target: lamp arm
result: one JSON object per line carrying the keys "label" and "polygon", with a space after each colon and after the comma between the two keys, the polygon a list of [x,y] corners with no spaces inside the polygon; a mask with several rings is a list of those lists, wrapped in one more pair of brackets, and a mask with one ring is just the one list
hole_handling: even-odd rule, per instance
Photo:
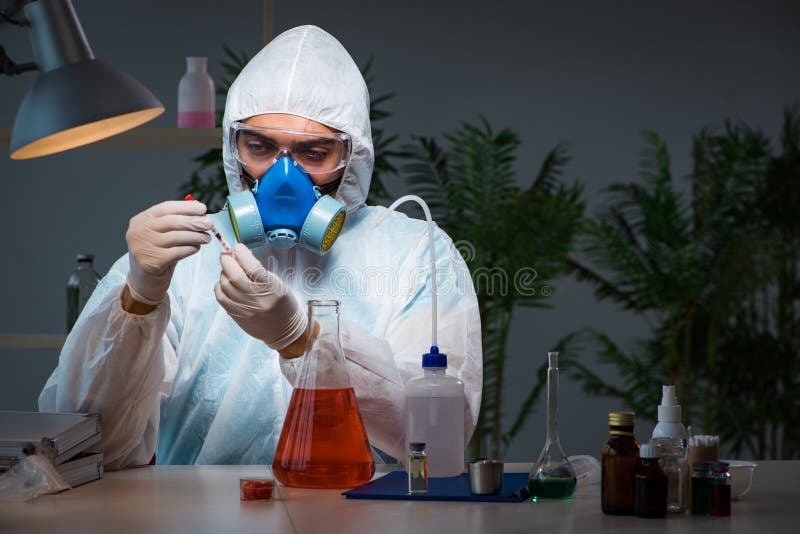
{"label": "lamp arm", "polygon": [[18,75],[24,72],[38,69],[38,66],[33,62],[17,64],[6,53],[4,47],[0,46],[0,73],[10,76]]}
{"label": "lamp arm", "polygon": [[25,19],[15,19],[10,16],[4,12],[0,10],[0,20],[7,22],[13,25],[20,26],[30,26],[30,22]]}
{"label": "lamp arm", "polygon": [[[6,53],[4,47],[0,46],[0,73],[10,76],[18,75],[24,72],[38,69],[37,64],[32,62],[19,64],[14,62]],[[16,19],[0,9],[0,22],[7,22],[13,25],[24,27],[30,26],[30,22],[25,19]]]}

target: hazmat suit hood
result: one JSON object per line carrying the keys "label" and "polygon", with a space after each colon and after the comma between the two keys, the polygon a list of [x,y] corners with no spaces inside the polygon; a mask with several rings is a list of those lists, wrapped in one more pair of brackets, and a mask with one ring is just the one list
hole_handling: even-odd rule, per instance
{"label": "hazmat suit hood", "polygon": [[319,27],[307,25],[291,29],[279,35],[259,52],[244,68],[229,89],[223,120],[223,162],[229,189],[233,193],[245,190],[241,178],[241,167],[232,154],[229,132],[232,122],[246,119],[256,115],[274,113],[297,115],[349,134],[352,139],[352,153],[336,195],[351,212],[363,205],[368,193],[374,161],[369,112],[370,101],[367,87],[359,69],[340,42]]}

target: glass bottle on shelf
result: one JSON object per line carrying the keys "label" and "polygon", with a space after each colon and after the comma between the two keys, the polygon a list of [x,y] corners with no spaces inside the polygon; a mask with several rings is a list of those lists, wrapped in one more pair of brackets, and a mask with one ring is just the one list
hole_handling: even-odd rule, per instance
{"label": "glass bottle on shelf", "polygon": [[69,276],[67,284],[67,332],[71,331],[81,312],[100,280],[99,274],[94,270],[93,263],[94,256],[90,254],[77,254],[76,258],[77,262],[77,266]]}
{"label": "glass bottle on shelf", "polygon": [[207,57],[186,57],[187,70],[180,80],[178,88],[178,128],[214,128],[216,120],[215,113],[215,91],[214,82],[207,72]]}
{"label": "glass bottle on shelf", "polygon": [[574,471],[561,447],[558,431],[558,352],[548,352],[547,401],[547,431],[546,440],[542,451],[529,477],[528,489],[531,499],[535,502],[541,499],[567,499],[572,497],[576,488],[576,479]]}
{"label": "glass bottle on shelf", "polygon": [[347,373],[345,360],[339,338],[339,302],[335,300],[313,300],[308,302],[309,316],[308,338],[306,349],[279,440],[272,467],[275,478],[287,486],[307,488],[350,488],[368,482],[376,469],[354,392]]}

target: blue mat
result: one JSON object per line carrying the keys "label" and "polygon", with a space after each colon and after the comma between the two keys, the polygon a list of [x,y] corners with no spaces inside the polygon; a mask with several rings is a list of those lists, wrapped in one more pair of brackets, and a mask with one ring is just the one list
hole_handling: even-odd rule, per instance
{"label": "blue mat", "polygon": [[468,475],[464,474],[456,477],[429,479],[428,492],[424,494],[408,494],[408,474],[404,471],[395,471],[366,484],[342,493],[349,499],[420,500],[449,501],[506,502],[520,502],[524,500],[527,492],[518,492],[522,488],[527,488],[528,473],[505,473],[503,477],[503,485],[501,493],[496,495],[474,495],[470,493]]}

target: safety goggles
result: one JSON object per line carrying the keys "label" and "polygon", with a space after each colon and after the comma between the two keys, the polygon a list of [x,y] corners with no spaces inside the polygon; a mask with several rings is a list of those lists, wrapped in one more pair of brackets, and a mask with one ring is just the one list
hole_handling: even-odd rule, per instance
{"label": "safety goggles", "polygon": [[346,166],[350,156],[351,138],[347,133],[315,133],[277,128],[252,126],[238,121],[231,124],[230,135],[230,145],[235,158],[248,170],[257,170],[270,168],[282,155],[288,155],[309,174],[333,172]]}

